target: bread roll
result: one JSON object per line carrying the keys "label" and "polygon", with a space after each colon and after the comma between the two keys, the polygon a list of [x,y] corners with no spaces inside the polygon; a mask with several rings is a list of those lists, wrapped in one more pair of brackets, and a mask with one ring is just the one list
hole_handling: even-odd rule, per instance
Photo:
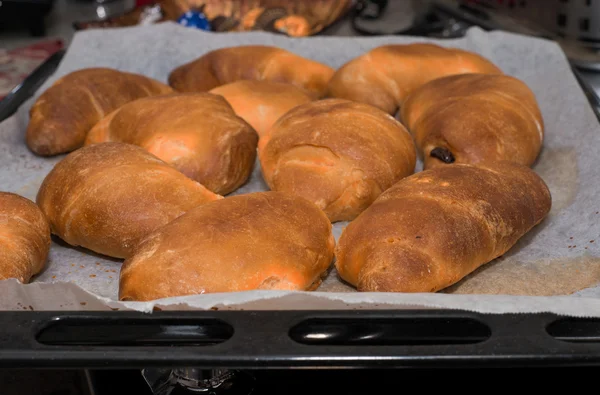
{"label": "bread roll", "polygon": [[265,135],[274,123],[287,112],[296,106],[313,101],[310,95],[294,85],[282,83],[265,81],[241,80],[212,89],[210,92],[224,97],[234,109],[235,113],[249,123],[257,132],[261,136]]}
{"label": "bread roll", "polygon": [[37,195],[37,203],[50,221],[52,232],[71,245],[83,247],[98,253],[118,258],[125,258],[140,239],[149,233],[195,207],[222,197],[211,192],[200,184],[188,178],[174,168],[138,146],[113,142],[108,142],[81,148],[68,155],[54,167],[44,180]]}
{"label": "bread roll", "polygon": [[391,116],[372,106],[340,99],[327,99],[298,106],[279,119],[268,134],[259,141],[259,156],[264,179],[272,190],[292,193],[306,198],[325,211],[331,221],[351,220],[370,205],[381,193],[400,179],[413,173],[416,162],[416,151],[411,136],[402,125]]}
{"label": "bread roll", "polygon": [[51,242],[49,223],[39,208],[31,201],[14,193],[0,192],[0,280],[15,278],[22,283],[28,283],[32,277],[42,271],[46,264]]}
{"label": "bread roll", "polygon": [[178,91],[189,92],[206,92],[218,86],[241,80],[264,80],[292,84],[304,90],[314,98],[322,97],[325,93],[329,80],[335,71],[331,67],[300,56],[286,50],[277,47],[258,45],[246,45],[234,47],[223,48],[211,51],[196,59],[173,70],[169,76],[169,84]]}
{"label": "bread roll", "polygon": [[277,192],[259,192],[229,197],[194,209],[148,236],[125,262],[121,268],[119,294],[120,300],[143,301],[169,297],[208,293],[254,290],[313,290],[320,284],[322,276],[331,265],[335,242],[332,232],[332,227],[326,216],[313,204],[302,198]]}
{"label": "bread roll", "polygon": [[434,44],[424,43],[404,44],[386,45],[375,48],[360,56],[353,59],[339,68],[331,78],[328,89],[328,96],[356,101],[373,105],[390,114],[395,114],[404,100],[412,91],[425,83],[444,76],[468,73],[479,73],[502,74],[501,70],[489,61],[479,55],[463,50],[452,48],[445,48]]}
{"label": "bread roll", "polygon": [[126,103],[139,98],[172,92],[171,88],[161,82],[139,75],[106,68],[87,68],[70,73],[59,79],[38,98],[30,109],[30,119],[26,133],[26,142],[31,151],[39,155],[50,156],[69,152],[81,147],[84,143],[88,131],[104,116],[115,109]]}
{"label": "bread roll", "polygon": [[336,250],[336,267],[342,278],[362,291],[401,292],[436,292],[457,282],[479,267],[507,252],[520,238],[546,217],[551,207],[551,195],[544,181],[528,167],[508,162],[477,165],[458,164],[426,170],[400,181],[381,195],[377,200],[343,231]]}
{"label": "bread roll", "polygon": [[86,145],[112,141],[138,145],[174,167],[186,175],[202,184],[215,193],[224,195],[233,191],[246,182],[252,170],[255,161],[258,136],[248,123],[236,115],[231,107],[222,97],[206,93],[190,93],[165,95],[140,99],[129,103],[116,110],[99,122],[90,132],[86,140]]}
{"label": "bread roll", "polygon": [[528,166],[533,164],[541,149],[544,135],[544,122],[533,93],[526,84],[516,78],[504,75],[464,74],[437,79],[420,87],[409,96],[402,107],[401,115],[402,120],[414,137],[426,169],[451,163],[468,163],[475,164],[485,161],[500,161],[507,160]]}

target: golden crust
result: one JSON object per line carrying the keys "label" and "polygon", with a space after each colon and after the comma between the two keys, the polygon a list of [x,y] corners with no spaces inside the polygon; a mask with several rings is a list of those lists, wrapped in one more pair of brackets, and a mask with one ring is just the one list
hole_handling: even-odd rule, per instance
{"label": "golden crust", "polygon": [[230,193],[246,182],[251,173],[255,161],[258,136],[249,124],[235,114],[232,108],[222,97],[206,93],[180,93],[144,98],[128,103],[113,112],[96,125],[89,133],[85,144],[89,145],[111,141],[138,145],[167,163],[173,166],[187,176],[202,184],[215,193],[223,195]]}
{"label": "golden crust", "polygon": [[385,192],[366,210],[343,231],[336,249],[336,267],[342,278],[362,291],[402,292],[435,292],[455,283],[479,267],[505,253],[524,235],[546,217],[551,207],[551,195],[544,181],[533,171],[527,167],[508,162],[498,162],[478,166],[461,164],[436,168],[418,173],[399,182]]}
{"label": "golden crust", "polygon": [[234,292],[258,289],[279,290],[310,290],[318,286],[321,277],[331,265],[335,243],[331,224],[323,213],[313,204],[302,198],[278,192],[258,192],[229,197],[194,209],[148,236],[125,262],[121,268],[119,294],[120,300],[134,300],[141,301],[203,293]]}
{"label": "golden crust", "polygon": [[31,201],[14,193],[0,192],[0,280],[15,278],[22,283],[28,283],[32,277],[40,272],[45,266],[51,243],[49,223],[37,205]]}
{"label": "golden crust", "polygon": [[266,81],[245,80],[241,80],[232,83],[220,86],[209,92],[224,97],[234,109],[235,113],[249,123],[256,131],[260,136],[264,136],[276,121],[291,109],[299,105],[313,101],[310,95],[296,86],[290,84]]}
{"label": "golden crust", "polygon": [[399,180],[415,172],[416,152],[411,136],[402,125],[392,117],[372,106],[339,99],[327,99],[298,106],[279,119],[268,134],[259,141],[259,156],[264,178],[272,190],[292,193],[306,198],[325,211],[331,221],[351,220],[370,205],[382,192]]}
{"label": "golden crust", "polygon": [[413,90],[430,81],[444,76],[467,73],[479,73],[502,74],[501,70],[490,62],[477,54],[454,48],[445,48],[434,44],[424,43],[402,44],[380,46],[348,62],[338,69],[330,80],[328,87],[328,96],[356,101],[373,105],[390,114],[395,114],[404,100]]}
{"label": "golden crust", "polygon": [[59,79],[39,97],[30,109],[30,119],[26,133],[26,143],[30,150],[38,155],[49,156],[70,152],[82,146],[89,130],[104,116],[124,104],[133,100],[144,97],[168,93],[173,91],[170,87],[160,82],[141,75],[123,72],[107,68],[89,68],[73,72]]}
{"label": "golden crust", "polygon": [[247,45],[243,46],[223,48],[211,51],[193,61],[178,67],[169,74],[169,83],[176,91],[191,92],[205,92],[219,86],[240,80],[264,80],[292,84],[304,90],[314,98],[321,98],[325,93],[329,80],[335,71],[331,67],[300,56],[281,48],[259,45]]}
{"label": "golden crust", "polygon": [[84,247],[98,253],[118,258],[125,258],[140,239],[157,228],[171,221],[194,207],[222,197],[211,192],[200,184],[188,178],[166,163],[139,147],[123,143],[107,142],[82,148],[68,155],[54,167],[44,180],[37,195],[37,202],[50,222],[52,232],[71,245]]}
{"label": "golden crust", "polygon": [[403,104],[401,113],[403,122],[414,136],[417,146],[424,160],[424,168],[443,166],[447,163],[432,155],[432,150],[441,148],[451,153],[455,163],[468,163],[475,164],[486,161],[497,161],[508,160],[531,167],[541,150],[544,133],[544,122],[534,94],[523,82],[513,77],[504,75],[466,74],[437,79],[426,84],[413,92]]}

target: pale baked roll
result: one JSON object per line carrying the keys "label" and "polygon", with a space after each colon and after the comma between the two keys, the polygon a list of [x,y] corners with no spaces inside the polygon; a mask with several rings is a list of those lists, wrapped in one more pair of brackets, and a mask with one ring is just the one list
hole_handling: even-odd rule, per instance
{"label": "pale baked roll", "polygon": [[249,123],[256,131],[260,136],[264,136],[276,121],[287,112],[295,107],[312,101],[310,95],[294,85],[283,83],[265,81],[243,80],[213,88],[210,92],[224,97],[234,109],[235,113]]}

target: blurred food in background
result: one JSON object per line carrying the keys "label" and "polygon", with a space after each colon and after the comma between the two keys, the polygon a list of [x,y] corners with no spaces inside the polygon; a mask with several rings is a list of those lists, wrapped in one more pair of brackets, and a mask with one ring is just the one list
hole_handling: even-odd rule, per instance
{"label": "blurred food in background", "polygon": [[338,20],[351,10],[354,4],[354,0],[187,0],[157,0],[149,3],[145,1],[140,3],[132,10],[123,14],[99,21],[78,22],[74,24],[75,29],[80,30],[92,28],[113,27],[120,27],[158,23],[166,21],[173,21],[189,27],[218,32],[265,31],[279,33],[294,37],[310,36],[318,33]]}

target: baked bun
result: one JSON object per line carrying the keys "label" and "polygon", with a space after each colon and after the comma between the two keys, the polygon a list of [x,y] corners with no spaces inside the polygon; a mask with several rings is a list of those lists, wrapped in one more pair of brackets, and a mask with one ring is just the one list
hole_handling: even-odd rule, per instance
{"label": "baked bun", "polygon": [[541,151],[544,134],[544,122],[534,94],[523,82],[513,77],[504,75],[464,74],[437,79],[420,87],[409,96],[402,107],[401,116],[403,122],[413,135],[419,151],[423,158],[425,169],[455,163],[466,163],[475,164],[487,161],[512,161],[518,164],[532,166]]}
{"label": "baked bun", "polygon": [[50,229],[49,223],[37,205],[28,199],[14,193],[0,192],[0,280],[14,278],[23,283],[28,283],[33,276],[41,272],[46,264],[51,242]]}
{"label": "baked bun", "polygon": [[242,118],[252,126],[260,136],[265,135],[275,122],[288,111],[295,107],[312,101],[310,95],[294,85],[267,81],[241,80],[212,89],[210,93],[222,96],[229,102],[236,114]]}
{"label": "baked bun", "polygon": [[332,262],[335,243],[331,225],[324,213],[313,204],[302,198],[278,192],[258,192],[229,197],[196,208],[149,235],[122,266],[120,276],[119,299],[127,301],[143,301],[169,297],[208,293],[233,292],[252,290],[311,290],[316,288]]}
{"label": "baked bun", "polygon": [[69,154],[53,168],[43,181],[37,196],[37,202],[49,221],[53,233],[72,246],[80,246],[101,254],[118,258],[126,258],[138,241],[157,228],[166,224],[191,209],[208,202],[222,198],[138,146],[123,143],[109,142],[81,148]]}
{"label": "baked bun", "polygon": [[353,59],[339,68],[331,78],[328,89],[328,96],[356,101],[373,105],[390,114],[395,114],[404,100],[413,90],[430,81],[444,76],[468,73],[478,73],[501,74],[501,70],[489,61],[477,54],[459,49],[453,48],[445,48],[434,44],[424,43],[400,44],[386,45],[375,48],[358,57]]}
{"label": "baked bun", "polygon": [[257,45],[246,45],[219,49],[208,52],[197,59],[174,69],[169,76],[169,83],[176,91],[191,92],[205,92],[219,86],[240,80],[264,80],[292,84],[302,89],[314,98],[320,98],[325,94],[329,80],[334,73],[334,69],[324,64],[305,58],[283,49],[271,46]]}
{"label": "baked bun", "polygon": [[215,193],[224,195],[232,192],[245,183],[250,175],[255,162],[258,136],[249,124],[235,114],[232,108],[222,97],[206,93],[190,93],[165,95],[140,99],[129,103],[116,110],[99,122],[90,132],[86,140],[86,145],[112,141],[138,145],[177,169],[187,176],[202,184]]}
{"label": "baked bun", "polygon": [[170,87],[160,82],[138,74],[124,72],[108,68],[87,68],[70,73],[55,81],[53,85],[41,94],[30,109],[30,119],[26,133],[26,143],[30,150],[38,155],[49,156],[67,153],[79,148],[83,145],[88,131],[104,116],[126,103],[144,97],[169,93],[173,91]]}
{"label": "baked bun", "polygon": [[305,104],[294,108],[277,121],[267,136],[261,138],[259,142],[259,157],[264,178],[271,190],[287,192],[301,196],[314,203],[326,213],[331,221],[352,220],[365,209],[384,191],[396,182],[414,172],[416,161],[416,150],[410,135],[402,125],[391,116],[372,106],[340,99],[328,99]]}

